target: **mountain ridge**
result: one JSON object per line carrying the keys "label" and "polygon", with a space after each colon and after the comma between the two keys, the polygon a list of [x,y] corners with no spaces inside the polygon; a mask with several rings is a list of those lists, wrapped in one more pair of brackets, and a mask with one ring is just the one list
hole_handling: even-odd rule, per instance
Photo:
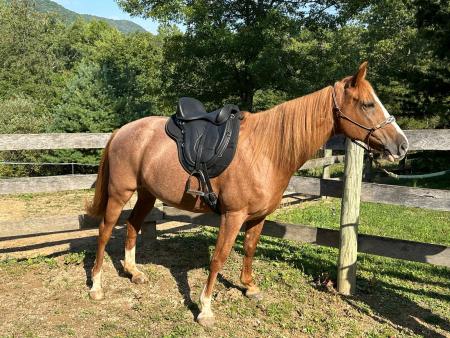
{"label": "mountain ridge", "polygon": [[59,4],[53,1],[49,0],[34,0],[36,10],[43,13],[53,13],[57,15],[61,18],[64,23],[70,24],[80,18],[89,21],[97,20],[106,22],[120,31],[124,33],[143,32],[147,32],[144,28],[137,24],[131,21],[127,20],[119,20],[106,18],[93,15],[85,14],[80,14],[70,10]]}

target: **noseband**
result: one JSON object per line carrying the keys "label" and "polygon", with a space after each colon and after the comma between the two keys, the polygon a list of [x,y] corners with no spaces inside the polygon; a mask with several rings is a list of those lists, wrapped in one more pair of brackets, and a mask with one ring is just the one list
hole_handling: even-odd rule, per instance
{"label": "noseband", "polygon": [[334,84],[332,92],[333,102],[333,111],[338,119],[344,119],[361,128],[369,132],[365,138],[365,144],[361,144],[358,140],[351,139],[354,143],[363,148],[369,152],[369,154],[372,154],[372,149],[369,142],[370,138],[375,131],[384,127],[389,124],[395,122],[395,118],[393,115],[389,115],[385,120],[372,127],[368,127],[363,125],[344,114],[338,105],[336,95],[335,86]]}

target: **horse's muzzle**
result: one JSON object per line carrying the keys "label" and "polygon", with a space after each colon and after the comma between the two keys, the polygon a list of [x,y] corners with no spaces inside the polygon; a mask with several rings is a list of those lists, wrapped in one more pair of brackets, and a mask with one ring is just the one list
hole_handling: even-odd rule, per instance
{"label": "horse's muzzle", "polygon": [[392,162],[403,159],[408,151],[409,145],[407,138],[404,135],[401,134],[397,135],[396,140],[390,142],[385,145],[384,153],[388,160]]}

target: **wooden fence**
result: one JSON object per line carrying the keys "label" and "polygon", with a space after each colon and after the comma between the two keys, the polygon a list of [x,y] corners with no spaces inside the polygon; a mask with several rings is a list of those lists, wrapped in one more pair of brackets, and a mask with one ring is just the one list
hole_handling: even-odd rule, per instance
{"label": "wooden fence", "polygon": [[[361,182],[363,162],[363,151],[351,142],[346,142],[344,137],[335,137],[326,144],[325,158],[309,160],[301,169],[308,169],[319,167],[326,167],[334,163],[343,162],[344,156],[333,156],[331,150],[346,150],[344,176],[344,181],[329,179],[325,169],[323,179],[297,176],[292,177],[286,192],[287,195],[303,194],[317,196],[342,197],[341,231],[294,224],[270,221],[266,221],[263,231],[264,235],[291,240],[339,248],[338,277],[338,288],[341,293],[348,294],[354,292],[356,271],[356,254],[360,252],[412,261],[428,263],[450,267],[450,248],[443,245],[410,241],[369,235],[357,234],[360,201],[399,205],[437,210],[450,211],[450,190],[414,188]],[[111,134],[76,134],[26,134],[0,135],[0,151],[50,149],[91,149],[104,147]],[[95,183],[96,175],[63,175],[59,176],[0,179],[0,194],[12,194],[46,192],[51,192],[92,188]],[[410,151],[435,150],[450,151],[450,130],[413,130],[405,131],[410,143]],[[197,214],[163,206],[151,213],[146,221],[151,222],[162,219],[189,222],[193,224],[219,226],[219,217],[214,214]],[[81,214],[77,219],[62,217],[58,219],[68,227],[92,226],[96,222]],[[125,212],[121,218],[125,219],[129,213]],[[27,233],[37,230],[23,229]],[[11,229],[15,235],[18,229]]]}

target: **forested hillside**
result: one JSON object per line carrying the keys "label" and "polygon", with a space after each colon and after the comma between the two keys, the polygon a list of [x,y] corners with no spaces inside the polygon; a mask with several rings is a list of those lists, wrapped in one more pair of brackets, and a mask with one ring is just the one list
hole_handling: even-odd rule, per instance
{"label": "forested hillside", "polygon": [[117,20],[106,18],[85,14],[79,14],[67,9],[55,2],[50,0],[34,0],[35,4],[36,10],[43,13],[50,13],[57,14],[62,21],[66,23],[70,24],[74,23],[77,19],[81,18],[87,21],[97,20],[104,21],[116,28],[120,31],[124,33],[140,32],[144,32],[146,30],[140,26],[132,21],[124,20]]}
{"label": "forested hillside", "polygon": [[[121,6],[132,14],[151,17],[163,23],[157,36],[146,32],[122,33],[104,21],[77,19],[69,25],[57,15],[39,12],[30,0],[0,1],[0,133],[63,132],[107,132],[139,117],[173,113],[178,96],[188,95],[200,98],[210,109],[229,101],[251,111],[263,110],[282,101],[302,95],[331,84],[354,71],[362,60],[369,60],[368,76],[388,109],[404,128],[433,128],[450,126],[450,71],[448,50],[450,13],[448,2],[416,0],[337,1],[333,7],[313,1],[240,1],[214,2],[214,6],[202,1],[167,1],[165,6],[157,6],[158,1],[118,1]],[[61,152],[44,154],[16,153],[1,156],[5,159],[31,160],[36,156],[60,160],[93,161],[97,153]],[[175,24],[182,24],[185,30],[180,31]]]}

